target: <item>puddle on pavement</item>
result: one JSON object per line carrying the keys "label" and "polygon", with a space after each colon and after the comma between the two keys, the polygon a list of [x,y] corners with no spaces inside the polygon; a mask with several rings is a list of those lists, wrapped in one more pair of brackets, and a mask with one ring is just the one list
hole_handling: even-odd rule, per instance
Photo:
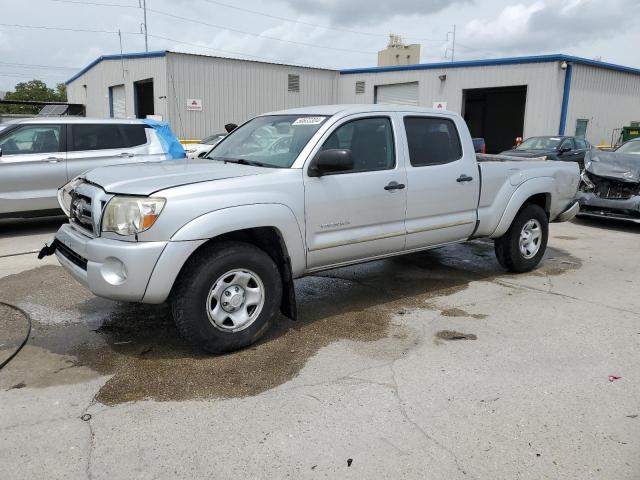
{"label": "puddle on pavement", "polygon": [[447,317],[468,317],[478,319],[483,319],[487,317],[487,314],[475,313],[476,314],[469,313],[462,309],[455,307],[449,308],[441,310],[440,315]]}
{"label": "puddle on pavement", "polygon": [[[237,397],[257,394],[275,387],[293,378],[319,349],[339,340],[353,341],[348,345],[359,354],[376,357],[398,358],[421,342],[421,334],[400,316],[414,309],[430,308],[429,299],[452,294],[466,288],[471,281],[482,280],[490,281],[497,276],[507,276],[495,260],[492,242],[475,241],[468,243],[324,272],[296,281],[299,317],[296,323],[282,317],[268,335],[257,344],[244,350],[221,356],[209,356],[196,351],[178,336],[168,307],[115,302],[95,297],[69,277],[60,266],[46,266],[0,279],[0,299],[24,308],[34,319],[33,333],[29,344],[3,373],[0,388],[7,389],[19,384],[35,387],[78,382],[104,375],[111,376],[98,392],[95,399],[107,405],[143,399],[172,400]],[[580,266],[580,261],[560,250],[549,248],[545,262],[535,274],[554,275]],[[443,315],[481,318],[480,314],[470,314],[460,309],[443,310]],[[4,330],[0,318],[0,333]]]}
{"label": "puddle on pavement", "polygon": [[472,333],[464,333],[455,331],[447,330],[443,330],[436,333],[435,336],[440,339],[445,340],[451,341],[466,340],[476,340],[477,336]]}

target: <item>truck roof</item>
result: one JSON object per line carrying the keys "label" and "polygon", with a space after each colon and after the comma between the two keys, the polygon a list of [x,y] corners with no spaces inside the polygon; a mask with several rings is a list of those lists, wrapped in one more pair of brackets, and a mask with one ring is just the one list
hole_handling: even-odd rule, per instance
{"label": "truck roof", "polygon": [[270,112],[262,115],[327,115],[332,116],[338,114],[348,115],[352,114],[374,112],[406,112],[427,113],[431,114],[447,112],[448,113],[454,113],[445,110],[429,108],[401,105],[371,104],[339,104],[335,105],[325,105],[302,107]]}

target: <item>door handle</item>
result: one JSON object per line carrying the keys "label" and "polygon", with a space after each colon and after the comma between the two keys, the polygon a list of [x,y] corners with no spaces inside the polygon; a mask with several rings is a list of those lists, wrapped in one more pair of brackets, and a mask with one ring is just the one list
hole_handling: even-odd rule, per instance
{"label": "door handle", "polygon": [[54,164],[63,161],[63,158],[55,157],[49,157],[45,160],[47,160],[49,164],[50,163]]}
{"label": "door handle", "polygon": [[119,154],[120,157],[129,158],[133,157],[134,155],[134,154],[126,152],[124,152]]}
{"label": "door handle", "polygon": [[465,174],[461,174],[457,179],[456,181],[460,183],[465,182],[469,182],[473,180],[473,177],[469,176]]}
{"label": "door handle", "polygon": [[396,190],[400,190],[405,188],[405,185],[394,181],[393,181],[384,187],[385,190],[390,191]]}

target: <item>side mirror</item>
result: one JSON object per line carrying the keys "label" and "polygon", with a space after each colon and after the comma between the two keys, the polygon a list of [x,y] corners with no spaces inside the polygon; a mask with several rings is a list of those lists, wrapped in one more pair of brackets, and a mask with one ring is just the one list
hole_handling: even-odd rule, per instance
{"label": "side mirror", "polygon": [[325,174],[331,173],[348,171],[353,170],[354,164],[353,158],[350,150],[344,149],[329,149],[320,151],[312,161],[308,170],[308,175],[311,177],[319,177]]}

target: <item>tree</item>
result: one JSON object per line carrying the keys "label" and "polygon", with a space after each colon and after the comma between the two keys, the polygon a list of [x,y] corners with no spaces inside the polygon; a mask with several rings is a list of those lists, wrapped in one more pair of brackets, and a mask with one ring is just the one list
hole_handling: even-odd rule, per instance
{"label": "tree", "polygon": [[[7,92],[4,98],[6,100],[44,101],[67,102],[66,87],[63,83],[58,83],[54,89],[47,87],[46,83],[40,80],[35,79],[27,82],[21,82],[16,85],[13,92]],[[17,113],[36,114],[41,108],[37,107],[26,105],[0,105],[0,113]]]}

